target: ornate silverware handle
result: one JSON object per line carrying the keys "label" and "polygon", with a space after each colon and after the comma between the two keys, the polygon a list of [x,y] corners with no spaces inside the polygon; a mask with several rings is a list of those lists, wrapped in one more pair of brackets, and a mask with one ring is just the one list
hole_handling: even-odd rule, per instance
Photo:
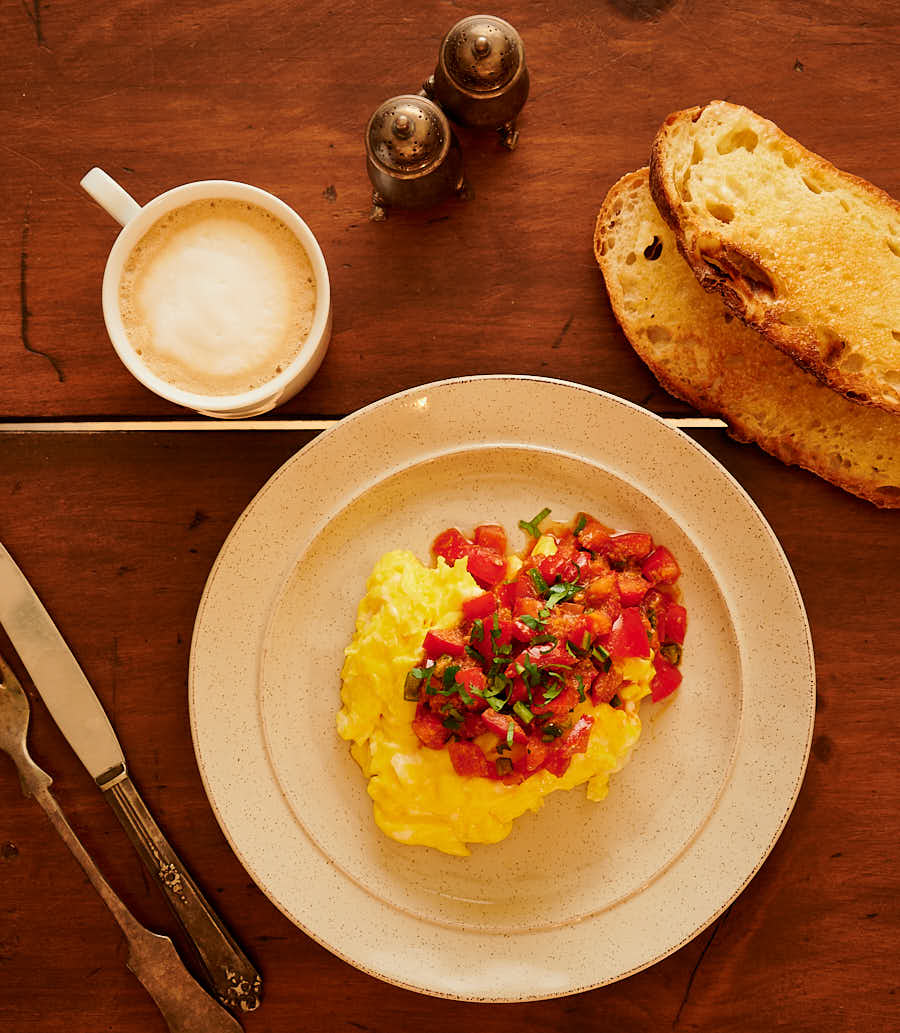
{"label": "ornate silverware handle", "polygon": [[217,997],[227,1006],[240,1011],[251,1011],[257,1008],[261,998],[261,978],[211,907],[156,823],[131,780],[125,775],[107,787],[103,787],[104,796],[121,823],[146,867],[161,888],[176,917],[195,947]]}

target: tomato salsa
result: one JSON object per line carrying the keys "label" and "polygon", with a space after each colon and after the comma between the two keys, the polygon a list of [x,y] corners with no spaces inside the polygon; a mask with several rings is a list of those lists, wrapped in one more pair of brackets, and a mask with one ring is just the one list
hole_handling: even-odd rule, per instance
{"label": "tomato salsa", "polygon": [[651,698],[656,702],[670,695],[683,680],[679,668],[686,627],[686,611],[678,596],[679,565],[671,552],[645,532],[616,532],[583,512],[569,524],[554,523],[541,530],[551,510],[545,509],[530,521],[518,522],[530,539],[522,555],[508,562],[505,529],[495,524],[479,525],[470,539],[453,527],[436,536],[431,552],[451,565],[464,557],[470,574],[484,592],[464,603],[462,621],[454,628],[428,630],[422,645],[422,661],[407,674],[403,697],[417,704],[411,727],[425,748],[447,749],[456,773],[517,783],[542,769],[561,777],[575,755],[586,751],[594,718],[590,713],[573,714],[580,703],[623,707],[619,693],[626,684],[620,662],[633,658],[652,660]]}

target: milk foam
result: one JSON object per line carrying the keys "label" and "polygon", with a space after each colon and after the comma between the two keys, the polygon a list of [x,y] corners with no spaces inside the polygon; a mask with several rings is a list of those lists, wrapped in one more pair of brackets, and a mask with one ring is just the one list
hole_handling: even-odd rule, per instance
{"label": "milk foam", "polygon": [[310,329],[316,302],[316,287],[310,260],[299,240],[284,223],[260,207],[241,200],[209,199],[190,203],[161,217],[135,246],[125,266],[119,288],[120,311],[129,340],[147,367],[162,379],[184,390],[211,396],[245,392],[275,377],[298,353]]}

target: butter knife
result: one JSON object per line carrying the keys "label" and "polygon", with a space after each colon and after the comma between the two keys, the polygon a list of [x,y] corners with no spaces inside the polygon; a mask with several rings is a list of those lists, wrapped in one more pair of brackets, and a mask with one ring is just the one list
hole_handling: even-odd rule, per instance
{"label": "butter knife", "polygon": [[81,668],[31,586],[4,546],[0,543],[0,621],[58,727],[98,785],[195,948],[217,998],[235,1010],[253,1011],[261,1000],[261,978],[217,916],[152,817],[127,772],[124,754],[105,712]]}

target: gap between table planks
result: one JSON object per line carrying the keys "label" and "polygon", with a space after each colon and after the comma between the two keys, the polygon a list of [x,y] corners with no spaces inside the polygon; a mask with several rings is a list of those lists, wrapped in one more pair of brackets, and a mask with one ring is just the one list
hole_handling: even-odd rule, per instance
{"label": "gap between table planks", "polygon": [[[11,432],[73,432],[176,431],[323,431],[337,425],[342,420],[336,418],[319,420],[287,419],[200,422],[192,420],[134,421],[111,420],[103,421],[38,421],[0,422],[0,431]],[[726,423],[720,419],[700,417],[664,418],[666,424],[683,429],[726,429]]]}

